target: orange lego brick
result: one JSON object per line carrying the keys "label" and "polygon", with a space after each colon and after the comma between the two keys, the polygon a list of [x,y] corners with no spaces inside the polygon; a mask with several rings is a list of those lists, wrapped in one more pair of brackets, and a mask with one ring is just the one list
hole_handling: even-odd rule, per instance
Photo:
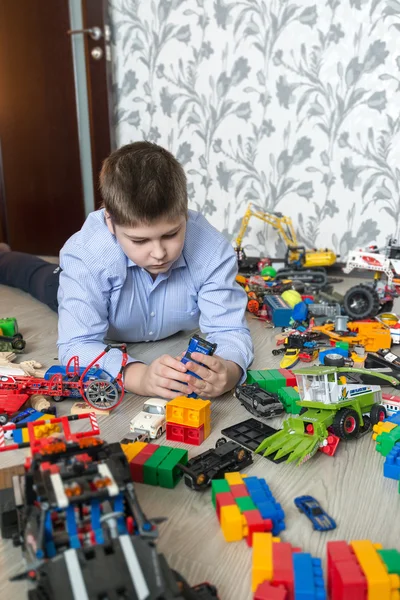
{"label": "orange lego brick", "polygon": [[243,539],[245,520],[236,504],[228,506],[221,506],[220,521],[221,527],[224,537],[227,542],[239,541]]}
{"label": "orange lego brick", "polygon": [[211,421],[211,402],[207,400],[186,398],[186,396],[178,396],[166,404],[166,421],[172,423],[189,426],[190,427],[200,427],[201,425],[205,425],[205,429],[209,429]]}
{"label": "orange lego brick", "polygon": [[137,441],[137,442],[126,444],[121,444],[121,447],[125,455],[128,462],[129,464],[133,458],[140,453],[147,444],[146,442]]}
{"label": "orange lego brick", "polygon": [[367,581],[368,589],[368,600],[391,600],[391,582],[387,571],[376,550],[382,547],[378,545],[374,546],[370,540],[363,540],[359,541],[351,541],[350,545],[353,550],[356,557]]}

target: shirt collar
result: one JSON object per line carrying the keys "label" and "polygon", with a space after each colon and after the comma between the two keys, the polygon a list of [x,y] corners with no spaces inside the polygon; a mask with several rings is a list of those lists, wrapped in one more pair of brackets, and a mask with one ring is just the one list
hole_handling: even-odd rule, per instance
{"label": "shirt collar", "polygon": [[[177,268],[183,267],[186,266],[186,262],[182,252],[178,259],[173,263],[167,273]],[[137,267],[138,265],[131,260],[131,259],[127,257],[127,266],[130,267]]]}

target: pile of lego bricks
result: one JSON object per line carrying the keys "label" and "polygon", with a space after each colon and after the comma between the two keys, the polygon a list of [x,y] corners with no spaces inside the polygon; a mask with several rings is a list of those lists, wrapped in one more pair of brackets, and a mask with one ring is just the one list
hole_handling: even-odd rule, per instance
{"label": "pile of lego bricks", "polygon": [[183,396],[179,396],[169,402],[166,406],[166,440],[184,443],[192,445],[201,445],[204,440],[209,436],[211,429],[211,402],[208,400],[194,399]]}
{"label": "pile of lego bricks", "polygon": [[[34,436],[38,439],[41,438],[45,438],[55,433],[60,433],[60,425],[51,423],[51,420],[56,418],[54,414],[45,414],[42,412],[32,409],[28,409],[24,412],[28,415],[18,421],[18,425],[25,423],[39,421],[47,421],[45,423],[35,426]],[[12,431],[12,435],[14,443],[24,443],[29,442],[29,433],[28,428],[24,428],[20,427]]]}
{"label": "pile of lego bricks", "polygon": [[373,438],[376,442],[376,449],[381,455],[385,457],[384,470],[384,477],[399,481],[399,485],[398,489],[400,494],[400,414],[396,414],[373,426]]}
{"label": "pile of lego bricks", "polygon": [[133,481],[168,488],[174,488],[180,480],[182,476],[182,472],[178,466],[179,464],[186,465],[188,461],[188,451],[186,450],[137,441],[137,442],[120,445],[128,461],[131,475]]}
{"label": "pile of lego bricks", "polygon": [[321,560],[313,557],[288,543],[280,542],[279,538],[273,538],[270,533],[254,533],[253,545],[252,586],[255,600],[324,600],[328,597],[331,600],[398,600],[400,596],[400,553],[396,550],[383,550],[381,546],[368,540],[352,541],[348,544],[344,541],[332,541],[327,543],[327,593],[325,589]]}
{"label": "pile of lego bricks", "polygon": [[301,408],[295,403],[301,398],[295,388],[297,384],[295,375],[288,369],[268,369],[266,370],[251,370],[247,371],[247,377],[246,384],[252,384],[257,383],[262,389],[270,393],[277,394],[280,401],[281,401],[286,412],[293,414],[299,414]]}
{"label": "pile of lego bricks", "polygon": [[212,502],[215,508],[225,540],[229,542],[239,541],[245,538],[248,545],[252,545],[253,536],[255,532],[271,532],[276,535],[285,529],[284,512],[281,506],[274,498],[265,480],[255,477],[251,477],[236,472],[224,474],[226,478],[212,481]]}

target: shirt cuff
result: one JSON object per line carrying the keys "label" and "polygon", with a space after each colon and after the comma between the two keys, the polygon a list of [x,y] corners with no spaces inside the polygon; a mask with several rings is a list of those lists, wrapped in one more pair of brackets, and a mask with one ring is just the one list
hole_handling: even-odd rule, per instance
{"label": "shirt cuff", "polygon": [[238,383],[240,385],[246,381],[247,375],[247,362],[244,356],[238,351],[232,348],[222,348],[217,350],[215,354],[226,360],[232,361],[237,364],[242,370],[242,375]]}
{"label": "shirt cuff", "polygon": [[[122,356],[120,350],[116,349],[111,349],[107,354],[103,363],[102,368],[110,374],[113,378],[117,377],[121,367]],[[126,365],[135,362],[143,362],[136,359],[128,355],[128,359]]]}

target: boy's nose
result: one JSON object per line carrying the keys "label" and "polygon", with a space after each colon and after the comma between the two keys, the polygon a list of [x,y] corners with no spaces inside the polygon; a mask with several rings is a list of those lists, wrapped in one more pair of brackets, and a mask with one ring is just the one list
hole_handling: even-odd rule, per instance
{"label": "boy's nose", "polygon": [[152,249],[151,256],[156,260],[161,260],[165,257],[166,253],[165,249],[163,247],[161,244],[154,244]]}

